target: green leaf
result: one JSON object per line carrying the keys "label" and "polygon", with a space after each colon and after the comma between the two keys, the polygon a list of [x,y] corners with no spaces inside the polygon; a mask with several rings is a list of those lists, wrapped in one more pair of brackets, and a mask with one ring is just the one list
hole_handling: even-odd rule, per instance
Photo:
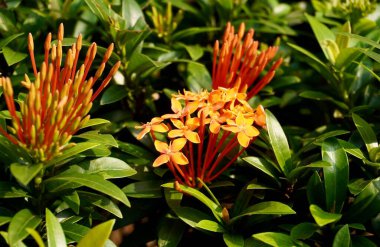
{"label": "green leaf", "polygon": [[144,16],[142,11],[138,3],[134,0],[122,0],[121,4],[122,4],[121,14],[124,19],[125,20],[126,20],[127,27],[131,28],[135,26],[139,19],[142,20],[145,24]]}
{"label": "green leaf", "polygon": [[118,145],[120,150],[125,153],[129,154],[135,157],[142,159],[146,159],[152,161],[155,159],[155,156],[149,151],[139,146],[132,144],[119,141],[118,140]]}
{"label": "green leaf", "polygon": [[40,224],[41,220],[38,216],[34,215],[30,210],[25,208],[16,213],[12,219],[9,225],[8,230],[8,237],[9,245],[12,246],[17,245],[19,241],[21,241],[27,237],[28,236],[28,232],[26,230],[27,228],[34,229]]}
{"label": "green leaf", "polygon": [[66,162],[66,160],[73,159],[75,155],[79,154],[85,151],[96,147],[100,145],[99,143],[85,142],[81,143],[77,143],[75,146],[65,150],[66,151],[63,151],[62,155],[59,156],[46,163],[47,168],[48,167],[54,165],[60,164]]}
{"label": "green leaf", "polygon": [[11,66],[23,60],[27,57],[27,54],[18,52],[11,49],[12,48],[7,47],[3,47],[2,52],[3,50],[3,54],[8,66]]}
{"label": "green leaf", "polygon": [[197,63],[188,63],[187,70],[188,73],[186,78],[186,82],[187,86],[191,91],[195,92],[199,92],[206,89],[210,91],[212,83],[211,81],[211,77],[207,69],[203,64]]}
{"label": "green leaf", "polygon": [[98,130],[94,130],[96,131],[90,131],[77,135],[75,135],[75,137],[84,139],[88,140],[93,143],[98,143],[104,145],[115,147],[116,147],[117,149],[118,145],[116,141],[112,135],[108,134],[100,134]]}
{"label": "green leaf", "polygon": [[289,179],[291,180],[295,180],[301,172],[305,170],[305,169],[312,168],[319,168],[330,167],[331,165],[330,163],[323,161],[318,161],[304,166],[298,167],[292,170],[292,171],[289,175]]}
{"label": "green leaf", "polygon": [[336,138],[331,138],[324,141],[322,145],[322,160],[330,163],[331,166],[323,168],[324,174],[324,180],[326,200],[326,205],[327,209],[331,212],[337,213],[341,212],[344,203],[346,199],[346,195],[349,176],[349,168],[347,154],[341,146]]}
{"label": "green leaf", "polygon": [[16,185],[9,182],[4,181],[0,181],[0,198],[18,198],[29,197],[28,193]]}
{"label": "green leaf", "polygon": [[305,240],[310,238],[319,228],[316,224],[311,223],[307,222],[303,222],[305,223],[301,223],[295,226],[291,229],[291,237],[294,239],[298,239]]}
{"label": "green leaf", "polygon": [[183,29],[173,34],[171,40],[173,41],[177,40],[182,39],[189,36],[193,36],[196,34],[203,33],[207,33],[219,31],[221,29],[218,27],[190,27],[192,28],[184,29]]}
{"label": "green leaf", "polygon": [[223,234],[223,239],[227,247],[238,247],[245,246],[244,243],[244,237],[242,235],[232,234],[227,232]]}
{"label": "green leaf", "polygon": [[137,173],[134,169],[129,166],[128,164],[121,160],[113,157],[103,157],[89,161],[82,162],[80,165],[85,171],[86,174],[97,174],[101,176],[105,179],[122,178],[131,176]]}
{"label": "green leaf", "polygon": [[231,223],[244,216],[255,215],[279,215],[296,214],[296,212],[287,205],[279,202],[273,201],[265,201],[267,202],[262,202],[251,206],[242,211],[240,214],[230,220],[230,224]]}
{"label": "green leaf", "polygon": [[98,175],[84,174],[72,172],[66,172],[43,181],[45,185],[50,192],[55,193],[61,191],[65,189],[71,189],[83,186],[90,188],[105,194],[121,202],[129,207],[130,203],[128,199],[124,193],[117,186],[112,183],[108,181],[103,179],[102,177]]}
{"label": "green leaf", "polygon": [[358,147],[351,143],[343,140],[338,139],[339,144],[343,147],[346,152],[360,159],[365,160],[366,158],[362,151]]}
{"label": "green leaf", "polygon": [[337,34],[346,36],[364,43],[374,47],[380,49],[380,44],[377,42],[373,40],[366,37],[355,34],[353,34],[345,32],[337,32]]}
{"label": "green leaf", "polygon": [[244,157],[243,160],[261,171],[266,174],[273,179],[278,182],[278,175],[276,171],[276,168],[271,165],[268,161],[262,158],[255,157],[251,156],[247,157]]}
{"label": "green leaf", "polygon": [[352,247],[364,247],[362,246],[369,247],[377,247],[378,245],[370,240],[369,241],[368,237],[357,236],[352,238]]}
{"label": "green leaf", "polygon": [[181,44],[182,47],[184,47],[192,60],[195,61],[202,57],[204,53],[203,48],[201,46],[197,45],[189,45]]}
{"label": "green leaf", "polygon": [[278,163],[285,176],[288,177],[289,173],[295,168],[293,162],[292,164],[291,155],[287,139],[283,130],[280,124],[274,116],[269,110],[266,110],[266,120],[269,137],[270,142],[272,147]]}
{"label": "green leaf", "polygon": [[355,179],[348,184],[348,187],[351,193],[355,196],[357,195],[364,190],[369,183],[371,183],[371,180],[366,180],[362,178],[357,178],[359,179]]}
{"label": "green leaf", "polygon": [[79,242],[85,235],[90,229],[89,228],[75,223],[69,222],[64,222],[66,223],[62,223],[62,226],[64,233],[67,238],[77,242]]}
{"label": "green leaf", "polygon": [[1,40],[0,43],[0,49],[12,42],[14,40],[23,35],[25,34],[23,33],[17,33],[19,34],[14,34]]}
{"label": "green leaf", "polygon": [[102,95],[100,102],[100,105],[104,105],[113,103],[119,101],[127,96],[128,96],[128,92],[125,87],[126,86],[115,85],[111,85],[106,89]]}
{"label": "green leaf", "polygon": [[45,245],[43,241],[41,236],[40,235],[35,229],[27,228],[26,230],[33,238],[38,245],[40,247],[45,247]]}
{"label": "green leaf", "polygon": [[62,196],[63,201],[77,214],[79,214],[80,200],[79,196],[77,192],[78,191],[73,191],[72,193],[65,195]]}
{"label": "green leaf", "polygon": [[197,228],[198,228],[209,231],[214,232],[225,232],[225,229],[218,223],[214,221],[208,220],[201,220],[194,226]]}
{"label": "green leaf", "polygon": [[343,70],[347,67],[357,58],[358,58],[361,53],[361,51],[357,48],[346,48],[342,49],[336,59],[335,66],[338,70]]}
{"label": "green leaf", "polygon": [[93,126],[101,125],[106,124],[110,124],[111,122],[107,120],[99,118],[93,118],[95,119],[90,119],[87,123],[82,126],[81,125],[81,129]]}
{"label": "green leaf", "polygon": [[309,208],[312,215],[318,226],[322,227],[328,224],[336,222],[340,220],[342,216],[341,214],[338,214],[326,212],[316,205],[312,204]]}
{"label": "green leaf", "polygon": [[185,230],[186,230],[186,225],[182,222],[178,220],[172,218],[166,217],[164,217],[158,226],[158,246],[163,247],[176,247],[179,243]]}
{"label": "green leaf", "polygon": [[349,229],[348,225],[346,224],[337,232],[334,238],[333,245],[333,247],[350,247],[351,245],[351,240],[350,236]]}
{"label": "green leaf", "polygon": [[212,220],[212,218],[207,214],[199,210],[189,207],[175,207],[177,208],[172,208],[176,215],[183,221],[187,224],[194,228],[195,228],[197,224],[201,221],[206,219],[208,220]]}
{"label": "green leaf", "polygon": [[262,233],[254,234],[251,236],[269,245],[274,247],[293,246],[298,246],[292,239],[291,237],[287,235],[282,233],[272,232],[264,232]]}
{"label": "green leaf", "polygon": [[306,90],[299,94],[300,97],[316,100],[321,101],[329,101],[333,103],[339,107],[347,110],[349,109],[347,105],[345,103],[335,100],[330,96],[321,92],[309,90]]}
{"label": "green leaf", "polygon": [[353,113],[352,112],[352,117],[355,125],[359,132],[367,148],[368,152],[372,151],[371,150],[371,149],[375,148],[379,146],[378,143],[376,136],[376,135],[369,124],[363,119],[359,116]]}
{"label": "green leaf", "polygon": [[158,180],[153,180],[149,181],[142,181],[128,184],[127,186],[122,189],[125,194],[130,197],[139,198],[161,198],[162,196],[162,191],[161,187],[162,181]]}
{"label": "green leaf", "polygon": [[325,203],[324,188],[322,180],[317,171],[314,171],[313,175],[311,176],[307,185],[307,195],[309,203],[309,204],[313,204],[324,205]]}
{"label": "green leaf", "polygon": [[10,170],[12,174],[17,180],[19,182],[23,185],[25,186],[29,184],[29,183],[33,178],[39,174],[39,173],[43,168],[43,164],[24,165],[22,164],[16,163],[12,163],[10,167]]}
{"label": "green leaf", "polygon": [[79,242],[77,246],[78,247],[100,246],[104,246],[110,235],[114,225],[115,221],[114,219],[113,219],[106,222],[100,224],[91,229]]}
{"label": "green leaf", "polygon": [[58,220],[51,211],[47,208],[46,209],[46,230],[48,246],[51,247],[65,247],[67,246],[65,236],[62,228],[61,225]]}
{"label": "green leaf", "polygon": [[117,204],[108,198],[104,196],[97,194],[84,191],[78,191],[82,204],[85,208],[87,206],[86,203],[89,204],[96,206],[111,213],[117,217],[121,218],[123,217],[121,212]]}
{"label": "green leaf", "polygon": [[306,15],[307,19],[318,41],[318,42],[324,53],[326,58],[329,58],[329,52],[327,51],[327,47],[326,42],[330,41],[334,41],[335,43],[335,34],[326,26],[320,22],[315,18],[307,14]]}

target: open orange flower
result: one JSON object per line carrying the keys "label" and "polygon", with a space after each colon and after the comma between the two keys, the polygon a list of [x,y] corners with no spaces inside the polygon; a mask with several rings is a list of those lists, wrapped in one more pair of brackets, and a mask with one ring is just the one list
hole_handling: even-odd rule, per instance
{"label": "open orange flower", "polygon": [[197,110],[199,103],[198,101],[194,101],[188,104],[183,108],[180,102],[174,96],[171,100],[171,108],[174,113],[175,114],[166,114],[162,116],[163,119],[176,118],[178,118],[186,116],[193,113],[193,112]]}
{"label": "open orange flower", "polygon": [[178,129],[174,129],[169,132],[168,135],[169,138],[173,138],[180,137],[184,136],[187,140],[193,143],[199,143],[200,139],[198,133],[194,132],[194,131],[199,125],[199,119],[197,118],[188,118],[185,123],[185,124],[181,121],[177,119],[171,119],[172,124]]}
{"label": "open orange flower", "polygon": [[159,117],[155,117],[149,122],[140,126],[135,126],[136,129],[142,129],[142,131],[138,134],[137,139],[139,140],[143,138],[146,134],[152,131],[154,131],[162,133],[166,132],[170,129],[163,123],[162,124],[163,119]]}
{"label": "open orange flower", "polygon": [[156,140],[154,144],[156,148],[161,154],[153,163],[153,167],[157,167],[161,165],[166,163],[171,162],[176,165],[185,165],[189,163],[188,159],[186,157],[180,150],[182,150],[186,143],[186,139],[184,138],[179,138],[172,141],[171,141],[169,145],[167,143]]}
{"label": "open orange flower", "polygon": [[230,131],[234,133],[237,133],[237,138],[240,145],[247,148],[252,138],[259,135],[260,133],[256,127],[252,126],[255,118],[250,117],[246,118],[241,112],[239,112],[235,120],[227,120],[228,125],[225,125],[221,127],[225,130],[226,130]]}

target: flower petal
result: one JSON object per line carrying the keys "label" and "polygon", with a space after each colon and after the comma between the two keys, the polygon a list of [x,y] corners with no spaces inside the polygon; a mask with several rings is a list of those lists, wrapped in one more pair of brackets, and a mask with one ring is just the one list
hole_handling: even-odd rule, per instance
{"label": "flower petal", "polygon": [[169,148],[168,144],[164,142],[158,140],[157,139],[154,143],[156,150],[160,152],[160,153],[164,153],[168,152]]}
{"label": "flower petal", "polygon": [[237,138],[240,145],[246,148],[246,146],[247,148],[249,144],[251,139],[245,134],[243,132],[239,132],[241,133],[238,133]]}
{"label": "flower petal", "polygon": [[237,116],[235,121],[238,126],[243,125],[245,125],[245,120],[244,116],[240,111]]}
{"label": "flower petal", "polygon": [[240,131],[240,129],[236,126],[228,125],[224,125],[223,124],[222,129],[235,133],[241,132]]}
{"label": "flower petal", "polygon": [[185,165],[189,163],[189,162],[186,156],[181,152],[175,152],[177,153],[172,153],[170,156],[171,161],[176,164],[181,165]]}
{"label": "flower petal", "polygon": [[253,138],[251,137],[258,136],[260,134],[259,130],[256,128],[252,126],[247,126],[244,130],[244,132],[247,136]]}
{"label": "flower petal", "polygon": [[153,164],[153,167],[157,167],[168,162],[169,162],[170,158],[171,157],[167,154],[163,154],[161,155],[157,158],[156,159]]}
{"label": "flower petal", "polygon": [[187,140],[188,140],[193,143],[200,143],[200,138],[198,134],[198,133],[190,131],[185,131],[185,133],[184,133]]}
{"label": "flower petal", "polygon": [[209,126],[210,131],[214,134],[215,134],[219,133],[220,129],[220,124],[216,121],[211,121],[210,125]]}
{"label": "flower petal", "polygon": [[177,129],[169,131],[168,136],[170,138],[182,137],[184,135],[184,131],[182,130]]}
{"label": "flower petal", "polygon": [[162,133],[166,132],[170,129],[163,123],[159,124],[152,125],[152,127],[151,127],[153,131],[159,132]]}
{"label": "flower petal", "polygon": [[197,128],[200,124],[200,119],[195,117],[196,118],[191,118],[187,119],[185,124],[186,124],[187,127],[191,130],[193,130]]}
{"label": "flower petal", "polygon": [[151,121],[150,123],[153,125],[153,124],[157,124],[162,122],[164,120],[162,118],[158,117],[154,117]]}
{"label": "flower petal", "polygon": [[171,108],[174,113],[178,113],[178,112],[182,111],[182,106],[181,104],[177,99],[173,98],[171,100]]}
{"label": "flower petal", "polygon": [[187,139],[185,138],[179,138],[174,140],[173,140],[171,144],[171,152],[179,152],[185,145],[187,141]]}
{"label": "flower petal", "polygon": [[150,128],[149,126],[148,126],[146,127],[140,132],[136,138],[139,140],[141,140],[148,132],[149,134]]}
{"label": "flower petal", "polygon": [[181,129],[185,126],[181,120],[177,119],[171,119],[171,121],[176,128]]}

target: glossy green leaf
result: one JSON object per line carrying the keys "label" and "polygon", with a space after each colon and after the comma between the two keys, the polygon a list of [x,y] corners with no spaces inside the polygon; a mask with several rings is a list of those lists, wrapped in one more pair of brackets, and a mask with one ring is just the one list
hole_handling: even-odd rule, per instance
{"label": "glossy green leaf", "polygon": [[219,26],[218,28],[214,27],[192,27],[190,28],[181,30],[177,32],[172,35],[172,41],[177,40],[185,38],[189,36],[193,36],[200,33],[206,33],[219,31],[220,30]]}
{"label": "glossy green leaf", "polygon": [[[214,215],[216,219],[220,222],[222,222],[222,208],[202,193],[199,191],[193,188],[183,185],[179,185],[180,188],[183,192],[188,194],[194,197],[200,201],[210,209]],[[168,183],[160,185],[165,188],[169,188],[174,189],[174,183]]]}
{"label": "glossy green leaf", "polygon": [[323,161],[316,161],[318,162],[314,162],[308,165],[298,167],[292,170],[292,171],[289,175],[289,179],[292,180],[296,179],[298,175],[304,171],[306,169],[315,168],[319,168],[330,167],[331,165],[330,163]]}
{"label": "glossy green leaf", "polygon": [[349,229],[348,225],[346,224],[337,232],[334,238],[333,245],[333,247],[350,247],[351,245],[351,241]]}
{"label": "glossy green leaf", "polygon": [[327,162],[331,164],[331,166],[323,168],[324,176],[325,193],[326,197],[326,203],[327,209],[331,212],[337,213],[341,212],[344,203],[346,199],[347,188],[349,175],[349,167],[347,155],[343,148],[340,145],[337,139],[331,138],[326,140],[322,145],[322,160]]}
{"label": "glossy green leaf", "polygon": [[84,191],[78,191],[81,202],[84,207],[88,206],[85,204],[91,204],[109,212],[119,218],[122,218],[122,214],[120,209],[115,202],[114,202],[110,199],[104,196],[97,194]]}
{"label": "glossy green leaf", "polygon": [[17,33],[19,34],[14,34],[1,40],[0,41],[0,49],[7,45],[16,39],[25,34],[23,33]]}
{"label": "glossy green leaf", "polygon": [[104,246],[112,231],[115,221],[114,219],[100,224],[96,226],[89,231],[87,233],[79,242],[77,246],[78,247],[100,246]]}
{"label": "glossy green leaf", "polygon": [[322,180],[317,171],[314,171],[313,175],[311,176],[307,185],[307,197],[310,205],[311,204],[323,205],[325,204],[324,187]]}
{"label": "glossy green leaf", "polygon": [[41,220],[38,216],[34,215],[30,210],[25,208],[16,213],[12,219],[8,227],[8,237],[9,245],[12,246],[16,245],[19,241],[21,241],[27,237],[29,233],[25,230],[28,228],[34,229],[40,224]]}
{"label": "glossy green leaf", "polygon": [[18,198],[29,197],[28,193],[21,188],[16,185],[9,182],[4,181],[0,181],[0,198]]}
{"label": "glossy green leaf", "polygon": [[301,223],[295,226],[291,229],[291,237],[294,239],[298,239],[305,240],[310,238],[319,228],[316,224],[311,223],[307,222],[303,222],[305,223]]}
{"label": "glossy green leaf", "polygon": [[261,171],[270,177],[277,181],[278,181],[278,175],[275,168],[269,162],[262,158],[251,156],[247,157],[244,157],[243,160]]}
{"label": "glossy green leaf", "polygon": [[96,147],[100,145],[101,144],[89,142],[84,142],[82,143],[77,143],[75,146],[65,150],[66,151],[63,151],[62,155],[59,156],[46,163],[46,165],[47,167],[63,163],[70,159],[73,159],[75,155],[79,154],[85,151]]}
{"label": "glossy green leaf", "polygon": [[242,235],[232,234],[228,232],[227,232],[223,234],[223,239],[227,247],[238,247],[245,246],[244,243],[244,237]]}
{"label": "glossy green leaf", "polygon": [[348,187],[350,191],[350,193],[356,196],[357,195],[365,189],[368,184],[372,182],[371,180],[366,180],[362,178],[357,178],[359,179],[355,179],[348,184]]}
{"label": "glossy green leaf", "polygon": [[16,163],[12,163],[10,167],[10,170],[12,174],[17,180],[19,182],[23,185],[25,186],[29,184],[29,183],[33,178],[39,174],[39,173],[43,168],[43,164],[24,165],[22,164]]}
{"label": "glossy green leaf", "polygon": [[369,124],[366,121],[356,114],[352,113],[352,117],[355,125],[359,132],[367,148],[368,152],[372,151],[370,150],[379,146],[378,143],[376,136],[376,135]]}
{"label": "glossy green leaf", "polygon": [[324,53],[326,58],[330,57],[329,56],[329,52],[327,51],[326,42],[329,41],[334,41],[335,43],[335,34],[326,26],[317,20],[316,18],[306,14],[307,19],[316,37],[321,48]]}
{"label": "glossy green leaf", "polygon": [[225,229],[217,222],[209,220],[201,220],[194,226],[197,228],[198,228],[209,231],[214,232],[225,232]]}
{"label": "glossy green leaf", "polygon": [[69,222],[65,223],[67,222],[61,224],[65,235],[67,238],[72,240],[78,242],[83,238],[90,229],[87,227],[80,225],[76,223]]}
{"label": "glossy green leaf", "polygon": [[289,246],[299,246],[294,242],[290,236],[282,233],[274,232],[265,232],[261,233],[253,234],[252,237],[261,241],[270,246],[276,247]]}
{"label": "glossy green leaf", "polygon": [[265,201],[267,202],[262,202],[251,206],[242,211],[239,215],[231,219],[230,222],[231,223],[244,216],[255,215],[281,215],[296,214],[296,212],[287,205],[279,202],[273,201]]}
{"label": "glossy green leaf", "polygon": [[3,47],[2,52],[3,50],[3,54],[8,66],[11,66],[23,60],[27,57],[27,54],[18,52],[11,49],[12,48],[7,47]]}
{"label": "glossy green leaf", "polygon": [[122,189],[125,194],[130,197],[139,198],[161,198],[162,196],[162,189],[161,187],[162,181],[158,180],[152,180],[150,181],[143,181],[131,183]]}
{"label": "glossy green leaf", "polygon": [[93,118],[95,119],[90,119],[87,123],[82,126],[81,125],[81,129],[94,126],[106,124],[108,124],[112,123],[108,120],[99,118]]}
{"label": "glossy green leaf", "polygon": [[40,235],[35,229],[27,228],[26,230],[33,238],[39,247],[45,247],[44,241],[43,241],[41,236]]}
{"label": "glossy green leaf", "polygon": [[363,247],[361,246],[370,247],[377,247],[378,245],[367,238],[368,237],[356,236],[357,237],[353,236],[351,240],[352,240],[352,247]]}
{"label": "glossy green leaf", "polygon": [[299,94],[300,97],[316,100],[321,101],[329,101],[335,104],[341,108],[344,109],[348,110],[348,106],[342,102],[335,100],[330,96],[321,92],[309,90],[306,90]]}
{"label": "glossy green leaf", "polygon": [[46,208],[46,230],[48,246],[51,247],[65,247],[67,246],[65,236],[62,228],[61,225],[58,220],[50,210]]}
{"label": "glossy green leaf", "polygon": [[366,158],[362,151],[358,147],[351,143],[346,141],[342,140],[339,139],[338,141],[341,146],[343,147],[346,152],[360,159],[365,160]]}
{"label": "glossy green leaf", "polygon": [[176,247],[179,243],[186,229],[186,225],[182,222],[176,219],[171,218],[167,217],[164,217],[158,226],[158,246],[167,247]]}
{"label": "glossy green leaf", "polygon": [[184,47],[192,60],[195,61],[202,57],[204,53],[203,48],[201,46],[197,45],[187,45],[183,44],[182,46]]}
{"label": "glossy green leaf", "polygon": [[137,173],[136,170],[135,170],[122,160],[112,157],[103,157],[89,161],[86,161],[80,164],[80,168],[81,166],[85,171],[85,173],[90,174],[97,174],[101,176],[105,179],[122,178],[131,176]]}
{"label": "glossy green leaf", "polygon": [[194,92],[198,92],[205,89],[210,90],[212,82],[211,83],[211,78],[210,74],[207,69],[203,64],[197,63],[188,63],[187,70],[188,73],[186,78],[186,82],[189,89]]}
{"label": "glossy green leaf", "polygon": [[281,169],[285,175],[287,177],[294,168],[294,164],[292,163],[290,150],[286,136],[280,124],[274,116],[270,111],[266,110],[266,120],[269,137],[270,142],[272,147],[278,163]]}
{"label": "glossy green leaf", "polygon": [[100,105],[104,105],[113,103],[119,101],[124,98],[128,95],[128,92],[124,86],[116,85],[111,85],[106,89],[102,95],[100,102]]}
{"label": "glossy green leaf", "polygon": [[155,158],[155,156],[149,151],[139,146],[133,144],[120,141],[118,141],[118,145],[120,150],[135,157],[142,159],[147,159],[153,161]]}
{"label": "glossy green leaf", "polygon": [[78,194],[77,191],[73,191],[72,193],[65,195],[62,196],[63,201],[66,202],[69,207],[77,214],[79,214],[80,203],[80,199]]}
{"label": "glossy green leaf", "polygon": [[118,147],[118,145],[115,139],[112,135],[108,134],[100,134],[99,131],[90,131],[77,135],[75,135],[75,137],[85,139],[90,141],[91,142],[114,147]]}
{"label": "glossy green leaf", "polygon": [[126,20],[127,26],[128,27],[130,28],[135,26],[139,19],[143,20],[145,23],[144,16],[142,10],[139,5],[135,0],[122,0],[121,2],[122,6],[121,13],[122,17]]}
{"label": "glossy green leaf", "polygon": [[311,214],[316,222],[320,227],[322,227],[328,224],[330,224],[336,222],[340,220],[342,216],[341,214],[330,213],[323,210],[319,207],[316,205],[311,204],[309,208],[311,213]]}
{"label": "glossy green leaf", "polygon": [[121,202],[129,207],[130,203],[126,196],[117,186],[112,183],[108,181],[103,179],[101,176],[97,175],[85,174],[70,172],[66,172],[48,179],[44,181],[45,186],[49,191],[53,193],[61,191],[61,190],[71,188],[69,189],[77,188],[83,186],[90,188],[105,194]]}

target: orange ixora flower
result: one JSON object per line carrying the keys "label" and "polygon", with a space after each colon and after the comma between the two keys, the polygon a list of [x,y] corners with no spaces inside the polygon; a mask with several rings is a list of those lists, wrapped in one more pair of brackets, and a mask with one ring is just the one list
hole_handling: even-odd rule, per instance
{"label": "orange ixora flower", "polygon": [[[282,62],[281,58],[274,63],[263,77],[256,84],[255,81],[276,53],[279,47],[271,47],[261,52],[257,50],[258,42],[253,40],[253,30],[250,30],[243,40],[244,32],[244,23],[240,26],[238,34],[234,34],[234,28],[228,23],[221,48],[219,50],[219,41],[215,43],[214,54],[212,91],[190,92],[185,90],[181,93],[172,96],[171,103],[172,112],[162,116],[159,121],[153,120],[145,125],[138,127],[143,129],[138,136],[138,139],[150,131],[157,150],[161,154],[154,162],[154,167],[166,164],[178,182],[194,187],[199,186],[196,182],[198,178],[205,182],[210,182],[215,179],[234,163],[238,158],[260,134],[259,128],[265,128],[265,111],[261,105],[254,109],[246,102],[271,80],[277,68]],[[164,125],[171,130],[166,133],[167,142],[157,141],[151,127],[152,121],[156,124]]]}
{"label": "orange ixora flower", "polygon": [[142,139],[147,133],[152,133],[154,136],[154,131],[162,133],[166,132],[170,129],[163,123],[162,124],[163,118],[157,117],[156,117],[151,120],[151,121],[140,126],[135,126],[136,129],[142,129],[142,130],[137,137],[138,140]]}
{"label": "orange ixora flower", "polygon": [[88,114],[92,106],[92,102],[107,85],[119,68],[120,62],[116,63],[94,93],[93,86],[101,76],[113,50],[113,43],[109,46],[94,76],[87,76],[96,55],[97,46],[93,42],[89,47],[83,64],[77,69],[80,51],[82,47],[82,38],[80,34],[76,41],[67,52],[62,68],[63,53],[62,46],[64,31],[63,24],[60,24],[56,44],[51,43],[52,34],[48,34],[44,44],[44,59],[38,72],[34,56],[34,43],[31,33],[28,37],[28,44],[34,75],[33,83],[26,74],[22,84],[28,91],[25,101],[19,101],[19,113],[17,112],[10,78],[0,78],[0,84],[3,88],[5,100],[12,119],[12,126],[7,126],[8,132],[0,127],[0,133],[6,137],[13,143],[26,149],[36,162],[42,162],[47,161],[60,154],[65,149],[74,144],[69,144],[71,137],[91,118]]}

